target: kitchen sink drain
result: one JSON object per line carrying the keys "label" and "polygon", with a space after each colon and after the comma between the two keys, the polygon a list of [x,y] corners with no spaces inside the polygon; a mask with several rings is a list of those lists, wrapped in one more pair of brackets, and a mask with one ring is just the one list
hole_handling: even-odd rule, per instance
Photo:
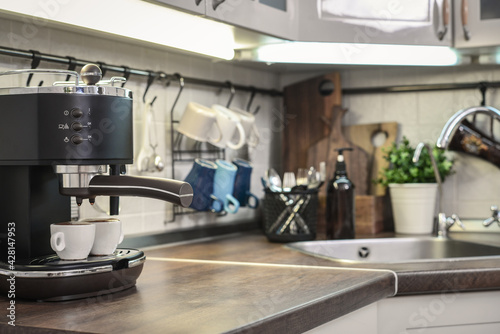
{"label": "kitchen sink drain", "polygon": [[360,258],[366,258],[368,257],[370,253],[370,249],[367,247],[360,247],[358,250],[358,254]]}

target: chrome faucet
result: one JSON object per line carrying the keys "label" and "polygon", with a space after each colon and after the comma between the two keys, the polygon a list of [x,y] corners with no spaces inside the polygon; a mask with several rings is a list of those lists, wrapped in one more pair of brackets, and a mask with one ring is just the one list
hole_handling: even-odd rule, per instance
{"label": "chrome faucet", "polygon": [[[477,114],[484,114],[489,116],[493,119],[500,120],[500,111],[497,109],[490,106],[480,106],[476,107],[472,107],[460,110],[451,117],[445,125],[437,141],[437,147],[444,149],[447,149],[457,129],[461,123],[467,116]],[[492,214],[491,217],[486,219],[482,224],[486,227],[490,226],[492,223],[496,222],[500,225],[500,214],[497,206],[492,206],[491,209]]]}
{"label": "chrome faucet", "polygon": [[490,217],[483,221],[483,226],[488,227],[495,222],[500,226],[500,213],[499,209],[497,205],[492,205],[490,208],[492,214],[491,217]]}
{"label": "chrome faucet", "polygon": [[423,148],[426,148],[429,154],[434,173],[435,178],[438,185],[438,217],[437,236],[442,238],[447,237],[448,231],[456,222],[461,228],[465,229],[464,225],[456,214],[452,214],[452,217],[447,217],[442,208],[442,180],[438,168],[436,161],[432,152],[432,149],[429,144],[424,143],[420,142],[417,146],[414,153],[413,160],[414,164],[418,162]]}
{"label": "chrome faucet", "polygon": [[459,125],[467,116],[480,113],[488,115],[499,120],[500,120],[500,111],[495,108],[488,106],[479,106],[477,107],[472,107],[460,110],[451,117],[447,122],[442,130],[440,135],[437,141],[437,146],[443,149],[447,149],[453,136]]}

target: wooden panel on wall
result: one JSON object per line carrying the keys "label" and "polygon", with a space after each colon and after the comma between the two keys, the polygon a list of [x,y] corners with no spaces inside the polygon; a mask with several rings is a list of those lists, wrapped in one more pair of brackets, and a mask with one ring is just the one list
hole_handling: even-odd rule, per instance
{"label": "wooden panel on wall", "polygon": [[[329,135],[330,127],[330,123],[334,106],[341,106],[342,102],[340,74],[335,72],[290,85],[285,87],[284,92],[285,116],[284,118],[285,124],[283,135],[282,149],[283,167],[284,171],[291,171],[296,172],[298,168],[308,168],[307,161],[307,152],[310,146]],[[329,88],[333,88],[330,94],[322,94],[321,91],[328,91]],[[323,90],[319,89],[323,86]]]}

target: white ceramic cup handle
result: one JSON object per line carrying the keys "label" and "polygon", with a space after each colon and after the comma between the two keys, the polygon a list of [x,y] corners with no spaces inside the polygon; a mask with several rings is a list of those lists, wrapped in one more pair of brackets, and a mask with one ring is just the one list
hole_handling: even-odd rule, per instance
{"label": "white ceramic cup handle", "polygon": [[228,142],[227,145],[228,147],[234,150],[240,149],[245,143],[245,131],[243,127],[240,122],[236,123],[236,124],[239,134],[239,139],[238,143],[234,144],[236,143]]}
{"label": "white ceramic cup handle", "polygon": [[248,145],[252,147],[256,147],[259,143],[260,139],[260,135],[255,124],[253,124],[252,127],[251,132],[252,130],[252,137],[251,135],[249,142],[248,140]]}
{"label": "white ceramic cup handle", "polygon": [[54,251],[60,251],[64,250],[65,246],[65,244],[64,233],[60,232],[55,232],[57,233],[52,234],[50,239],[51,247]]}
{"label": "white ceramic cup handle", "polygon": [[208,142],[212,143],[212,144],[220,142],[222,139],[222,135],[223,137],[222,131],[218,122],[216,120],[214,123],[215,127],[216,126],[218,133],[219,134],[217,139],[209,138],[208,137]]}

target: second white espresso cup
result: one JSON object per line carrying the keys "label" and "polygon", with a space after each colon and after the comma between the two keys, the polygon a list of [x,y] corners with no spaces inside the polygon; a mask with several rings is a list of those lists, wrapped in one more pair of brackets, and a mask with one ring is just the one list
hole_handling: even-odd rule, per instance
{"label": "second white espresso cup", "polygon": [[51,247],[57,254],[61,260],[82,260],[87,258],[94,243],[95,233],[96,228],[94,224],[83,222],[63,222],[50,225],[51,237],[50,241]]}
{"label": "second white espresso cup", "polygon": [[95,225],[95,237],[93,245],[90,251],[90,255],[99,256],[112,255],[116,249],[118,245],[122,242],[124,237],[122,229],[122,224],[120,220],[116,218],[90,218],[88,219],[84,219],[83,222],[90,223]]}

